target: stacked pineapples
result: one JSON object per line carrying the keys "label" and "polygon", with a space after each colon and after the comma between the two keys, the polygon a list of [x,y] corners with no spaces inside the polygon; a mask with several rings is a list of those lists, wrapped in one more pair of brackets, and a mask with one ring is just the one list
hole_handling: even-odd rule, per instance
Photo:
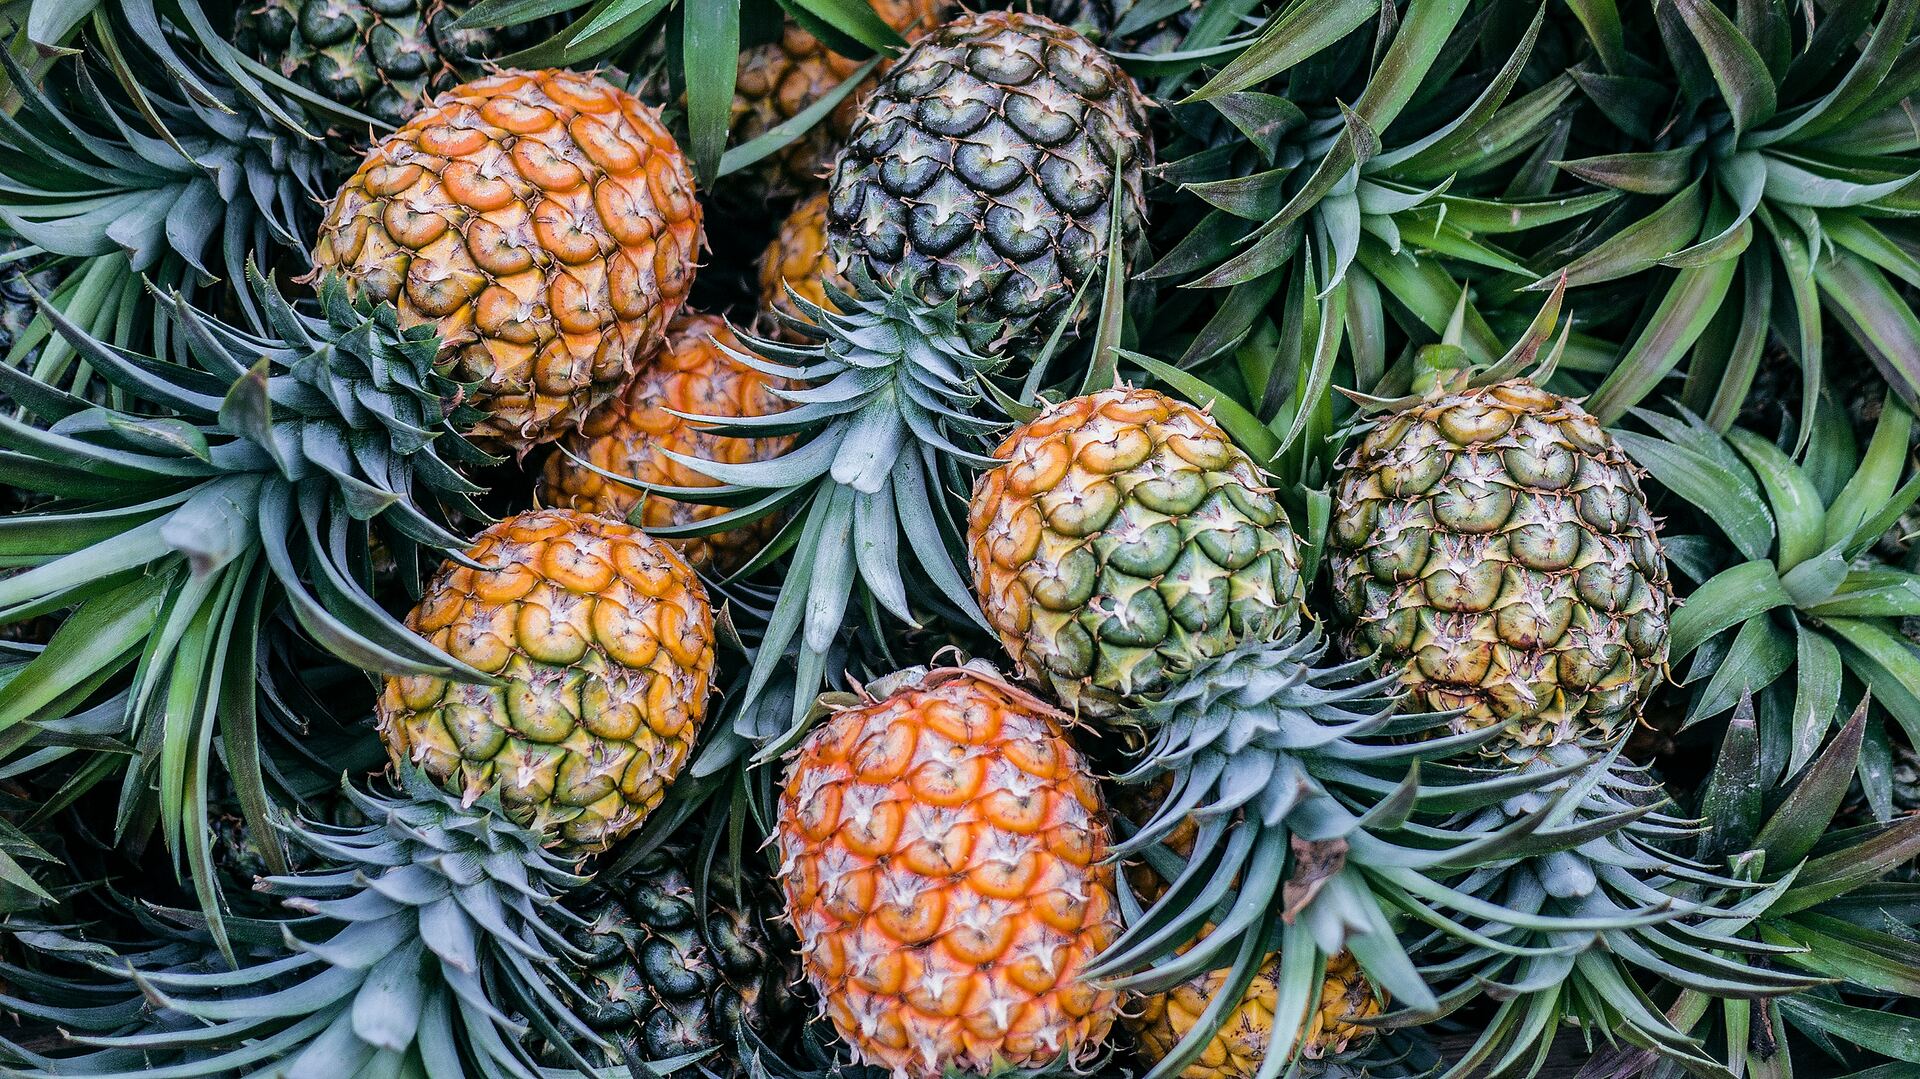
{"label": "stacked pineapples", "polygon": [[1284,3],[671,4],[288,0],[68,9],[34,0],[9,51],[0,159],[6,354],[0,371],[0,1003],[0,1071],[28,1076],[1097,1075],[1529,1075],[1578,1052],[1612,1075],[1890,1075],[1917,1062],[1912,744],[1920,734],[1920,661],[1900,631],[1920,610],[1901,526],[1920,493],[1906,462],[1920,383],[1911,96],[1920,7],[1895,0],[1808,11],[1701,0],[1568,13],[1489,0]]}

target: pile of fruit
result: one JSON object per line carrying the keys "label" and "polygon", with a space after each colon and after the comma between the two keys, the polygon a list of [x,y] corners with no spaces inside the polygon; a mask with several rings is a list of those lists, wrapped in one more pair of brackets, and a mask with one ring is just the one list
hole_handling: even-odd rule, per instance
{"label": "pile of fruit", "polygon": [[1899,1079],[1920,1074],[1920,280],[1920,0],[1002,0],[15,0],[0,100],[0,1075],[38,1077],[941,1079],[960,1076]]}

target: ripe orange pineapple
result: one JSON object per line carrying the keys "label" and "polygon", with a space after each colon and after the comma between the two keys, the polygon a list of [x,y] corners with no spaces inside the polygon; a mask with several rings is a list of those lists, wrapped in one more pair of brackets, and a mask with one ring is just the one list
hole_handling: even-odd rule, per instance
{"label": "ripe orange pineapple", "polygon": [[503,680],[499,686],[467,684],[429,676],[389,677],[376,709],[380,733],[395,764],[410,760],[467,803],[495,791],[508,815],[571,854],[597,853],[634,828],[655,808],[688,758],[706,710],[715,646],[711,606],[697,577],[672,550],[628,524],[591,514],[553,508],[515,515],[486,529],[464,556],[487,570],[448,560],[407,619],[408,626],[461,661]]}
{"label": "ripe orange pineapple", "polygon": [[[784,410],[786,404],[771,392],[780,382],[733,359],[724,349],[746,350],[725,319],[705,314],[684,314],[670,326],[665,346],[619,393],[594,412],[563,444],[567,451],[609,472],[659,486],[713,486],[715,481],[667,456],[667,452],[732,464],[766,460],[785,452],[793,440],[785,437],[758,439],[726,437],[674,413],[714,416],[763,416]],[[727,512],[727,507],[683,502],[609,480],[560,452],[548,457],[539,495],[546,504],[632,520],[648,529],[691,524]],[[778,526],[779,518],[770,515],[747,527],[706,537],[668,540],[692,566],[728,572],[745,564]]]}
{"label": "ripe orange pineapple", "polygon": [[[827,247],[828,194],[823,191],[798,204],[784,221],[763,254],[759,264],[759,281],[763,311],[777,311],[805,321],[811,321],[789,298],[788,287],[811,303],[831,311],[835,309],[826,297],[825,286],[830,282],[845,290],[846,284],[835,269]],[[790,339],[800,340],[800,335],[777,325],[773,330]]]}
{"label": "ripe orange pineapple", "polygon": [[[807,31],[789,19],[780,40],[744,51],[739,59],[729,145],[739,145],[792,118],[846,80],[864,62],[837,55]],[[861,102],[875,84],[885,64],[818,123],[746,174],[752,189],[741,193],[750,201],[788,198],[819,188],[838,148],[845,142],[858,115]],[[943,21],[953,6],[952,0],[870,0],[874,12],[910,41]]]}
{"label": "ripe orange pineapple", "polygon": [[403,326],[432,325],[440,335],[448,376],[469,386],[466,402],[484,414],[471,434],[483,448],[519,452],[561,436],[624,382],[636,364],[654,352],[692,283],[702,219],[687,161],[655,113],[636,98],[592,75],[557,71],[500,73],[449,90],[373,149],[336,197],[323,223],[313,257],[317,271],[340,271],[353,291],[397,304]]}
{"label": "ripe orange pineapple", "polygon": [[990,672],[970,667],[905,671],[869,688],[873,695],[846,702],[805,741],[791,767],[780,803],[777,833],[789,913],[801,941],[804,967],[837,1030],[862,1061],[902,1079],[939,1079],[949,1068],[984,1074],[1001,1064],[1036,1068],[1060,1059],[1079,1064],[1096,1053],[1117,1012],[1115,995],[1079,978],[1079,971],[1119,933],[1111,866],[1104,862],[1109,831],[1099,792],[1085,762],[1061,732],[1058,712]]}

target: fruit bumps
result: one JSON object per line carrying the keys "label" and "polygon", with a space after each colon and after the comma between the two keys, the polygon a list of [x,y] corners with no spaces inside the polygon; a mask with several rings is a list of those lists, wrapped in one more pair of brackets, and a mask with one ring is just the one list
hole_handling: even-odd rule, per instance
{"label": "fruit bumps", "polygon": [[[562,443],[568,452],[607,472],[657,486],[708,487],[716,482],[668,454],[735,465],[777,457],[793,443],[787,436],[757,439],[723,436],[684,416],[757,417],[785,410],[786,404],[771,391],[784,383],[736,360],[725,351],[746,349],[723,318],[703,314],[678,316],[670,328],[665,347]],[[550,504],[626,519],[637,510],[637,521],[648,530],[692,524],[727,512],[727,507],[681,501],[608,479],[562,452],[547,459],[540,494]],[[730,572],[746,564],[780,522],[770,515],[750,525],[709,536],[668,540],[690,565]]]}
{"label": "fruit bumps", "polygon": [[714,659],[713,615],[699,581],[678,555],[632,526],[596,515],[546,509],[509,518],[485,530],[464,557],[485,569],[450,561],[444,565],[406,621],[408,626],[456,658],[502,681],[493,687],[428,676],[390,677],[377,706],[379,729],[394,762],[413,762],[468,803],[494,791],[509,816],[570,853],[597,853],[628,832],[656,807],[689,755],[705,712]]}
{"label": "fruit bumps", "polygon": [[977,322],[1005,321],[1005,341],[1045,336],[1069,312],[1076,292],[1104,263],[1117,175],[1125,244],[1138,235],[1145,211],[1141,170],[1151,160],[1143,96],[1119,65],[1084,37],[1043,17],[991,10],[955,19],[915,43],[876,88],[837,163],[830,187],[831,250],[841,271],[853,274],[856,263],[877,281],[913,290],[931,305],[955,298],[966,317]]}
{"label": "fruit bumps", "polygon": [[985,1074],[998,1064],[1038,1068],[1063,1057],[1075,1064],[1092,1058],[1116,1015],[1115,995],[1079,978],[1079,971],[1119,932],[1111,866],[1104,863],[1108,828],[1094,779],[1044,703],[981,672],[951,669],[909,672],[892,695],[839,710],[809,736],[793,762],[779,806],[777,835],[789,912],[802,944],[803,965],[835,1026],[864,1063],[888,1069],[897,1079],[938,1079],[949,1067]]}
{"label": "fruit bumps", "polygon": [[1671,594],[1665,559],[1632,462],[1598,422],[1575,403],[1520,379],[1481,388],[1434,394],[1379,420],[1341,465],[1329,541],[1329,562],[1350,651],[1394,663],[1422,707],[1465,710],[1454,725],[1463,731],[1518,718],[1506,741],[1529,747],[1623,732],[1665,667]]}
{"label": "fruit bumps", "polygon": [[1117,388],[1063,401],[1007,436],[994,455],[1007,462],[978,478],[970,504],[968,548],[976,593],[987,618],[1025,678],[1048,686],[1070,711],[1102,718],[1170,687],[1180,673],[1247,640],[1271,637],[1298,621],[1302,591],[1299,551],[1284,512],[1263,486],[1256,466],[1205,413],[1151,389]]}
{"label": "fruit bumps", "polygon": [[559,437],[622,384],[634,366],[657,348],[692,282],[702,223],[688,164],[664,126],[638,99],[595,77],[563,71],[501,73],[451,89],[372,150],[332,202],[313,255],[317,271],[338,270],[354,290],[397,305],[403,325],[431,324],[440,335],[450,377],[469,386],[468,402],[484,414],[471,434],[483,447],[518,451]]}

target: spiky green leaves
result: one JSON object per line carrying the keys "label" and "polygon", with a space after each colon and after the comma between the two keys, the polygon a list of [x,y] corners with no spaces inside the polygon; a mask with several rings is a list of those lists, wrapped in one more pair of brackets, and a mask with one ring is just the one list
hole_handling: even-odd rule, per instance
{"label": "spiky green leaves", "polygon": [[[311,850],[324,867],[299,874],[267,877],[259,885],[305,916],[282,923],[283,941],[275,953],[225,971],[115,965],[149,997],[151,1010],[129,1010],[122,1027],[103,1030],[91,1015],[76,1014],[80,1054],[41,1061],[16,1073],[25,1076],[212,1076],[270,1074],[288,1079],[331,1079],[351,1075],[487,1076],[532,1079],[542,1073],[522,1041],[531,1033],[553,1046],[606,1045],[576,1014],[577,1003],[553,988],[550,972],[582,957],[564,936],[580,920],[560,907],[559,896],[584,884],[488,798],[469,808],[410,770],[395,796],[347,790],[368,825],[339,827],[301,821],[283,829],[290,840]],[[562,1049],[571,1067],[590,1068],[578,1054]]]}
{"label": "spiky green leaves", "polygon": [[[1116,852],[1141,853],[1168,866],[1169,888],[1147,909],[1124,887],[1121,901],[1129,928],[1087,973],[1095,978],[1133,971],[1115,984],[1153,992],[1222,966],[1231,970],[1214,1005],[1152,1073],[1153,1079],[1175,1075],[1197,1056],[1251,984],[1267,954],[1282,955],[1272,1054],[1290,1061],[1308,1007],[1318,1005],[1317,982],[1325,957],[1350,950],[1368,977],[1409,1013],[1432,1012],[1440,1004],[1394,929],[1398,910],[1417,903],[1416,894],[1451,895],[1441,877],[1506,856],[1534,829],[1528,821],[1440,834],[1420,825],[1415,816],[1487,807],[1545,781],[1538,777],[1467,777],[1446,768],[1422,770],[1422,763],[1477,750],[1497,729],[1434,738],[1447,716],[1396,716],[1391,677],[1371,681],[1362,662],[1319,668],[1327,647],[1318,633],[1252,642],[1200,664],[1175,688],[1137,714],[1153,737],[1138,766],[1120,780],[1136,784],[1170,772],[1173,784],[1159,808]],[[1183,866],[1155,845],[1190,818],[1198,832]]]}
{"label": "spiky green leaves", "polygon": [[916,599],[922,596],[979,618],[956,558],[958,530],[950,492],[968,489],[973,471],[996,463],[981,452],[984,435],[995,426],[979,382],[1002,363],[977,351],[975,340],[992,329],[962,325],[954,301],[928,307],[908,288],[884,289],[856,270],[854,295],[828,287],[835,312],[789,295],[811,323],[792,320],[790,326],[818,342],[804,347],[753,339],[753,355],[730,351],[735,359],[798,388],[771,390],[792,407],[764,417],[689,416],[727,437],[801,436],[798,447],[771,461],[729,464],[668,454],[678,461],[722,486],[656,489],[676,499],[732,504],[735,509],[695,524],[658,531],[663,536],[701,535],[734,528],[772,513],[791,512],[790,522],[744,573],[793,552],[755,658],[745,698],[758,699],[791,647],[798,649],[793,716],[796,731],[826,673],[826,662],[851,604],[917,626]]}
{"label": "spiky green leaves", "polygon": [[[1444,932],[1423,960],[1428,978],[1454,986],[1442,995],[1448,1012],[1487,992],[1500,1003],[1474,1044],[1448,1074],[1526,1075],[1546,1054],[1559,1024],[1568,1018],[1694,1068],[1713,1069],[1716,1063],[1640,986],[1635,967],[1707,998],[1742,1001],[1793,993],[1816,983],[1803,973],[1778,969],[1771,960],[1792,949],[1740,940],[1737,933],[1779,895],[1713,872],[1668,851],[1695,833],[1696,824],[1665,813],[1666,797],[1659,784],[1620,757],[1618,745],[1603,757],[1508,803],[1445,823],[1447,829],[1503,828],[1523,818],[1538,821],[1538,830],[1505,863],[1476,870],[1454,886],[1500,914],[1487,921],[1469,906],[1465,927],[1434,909],[1411,908],[1418,919]],[[1559,745],[1541,750],[1520,772],[1546,775],[1583,761],[1579,749]]]}
{"label": "spiky green leaves", "polygon": [[[1823,357],[1823,305],[1911,404],[1920,400],[1920,324],[1896,293],[1895,281],[1920,282],[1920,267],[1899,249],[1909,234],[1920,137],[1900,117],[1920,75],[1910,57],[1920,2],[1874,0],[1814,26],[1773,5],[1735,11],[1712,0],[1686,0],[1658,8],[1657,19],[1613,23],[1602,35],[1617,38],[1604,75],[1575,73],[1600,112],[1622,129],[1621,151],[1560,162],[1558,167],[1591,184],[1643,197],[1640,210],[1564,263],[1571,286],[1595,285],[1670,267],[1628,350],[1586,404],[1604,423],[1618,422],[1691,353],[1686,404],[1721,425],[1731,421],[1752,386],[1770,330],[1784,341],[1805,372],[1800,414],[1810,420],[1817,410]],[[1654,71],[1649,64],[1672,56],[1676,71]],[[1795,449],[1805,446],[1811,427],[1803,423]]]}
{"label": "spiky green leaves", "polygon": [[97,405],[2,364],[0,387],[23,407],[29,419],[0,416],[0,482],[50,498],[41,509],[0,519],[0,560],[20,571],[0,581],[0,624],[69,610],[47,647],[16,675],[0,708],[0,728],[13,752],[61,742],[49,725],[92,703],[99,688],[118,682],[126,692],[106,706],[105,722],[137,752],[102,756],[98,768],[128,767],[118,826],[131,829],[156,807],[163,837],[186,865],[220,933],[207,845],[206,791],[216,730],[249,824],[263,833],[267,800],[260,772],[255,688],[264,622],[285,611],[321,646],[361,669],[479,677],[408,631],[368,595],[370,523],[381,528],[404,566],[421,546],[452,549],[461,543],[439,523],[442,502],[475,513],[466,497],[473,489],[439,453],[474,454],[452,431],[446,412],[457,389],[433,372],[436,342],[429,328],[400,332],[393,309],[350,303],[337,283],[323,284],[320,313],[297,310],[264,279],[255,278],[253,296],[271,333],[240,330],[194,309],[176,292],[159,298],[190,364],[139,356],[97,339],[50,307],[47,316],[122,405]]}
{"label": "spiky green leaves", "polygon": [[[258,314],[241,282],[248,259],[264,258],[276,247],[301,249],[317,215],[317,200],[324,191],[324,151],[281,123],[263,115],[215,72],[192,72],[190,81],[177,78],[133,40],[114,48],[111,69],[92,54],[58,60],[42,86],[9,58],[3,61],[20,101],[19,112],[0,117],[0,175],[8,191],[0,222],[37,248],[72,262],[54,305],[93,334],[116,345],[139,346],[147,329],[163,332],[164,320],[146,325],[142,275],[163,288],[190,294],[204,282],[224,277],[250,315]],[[55,369],[72,354],[57,341],[41,370]]]}

